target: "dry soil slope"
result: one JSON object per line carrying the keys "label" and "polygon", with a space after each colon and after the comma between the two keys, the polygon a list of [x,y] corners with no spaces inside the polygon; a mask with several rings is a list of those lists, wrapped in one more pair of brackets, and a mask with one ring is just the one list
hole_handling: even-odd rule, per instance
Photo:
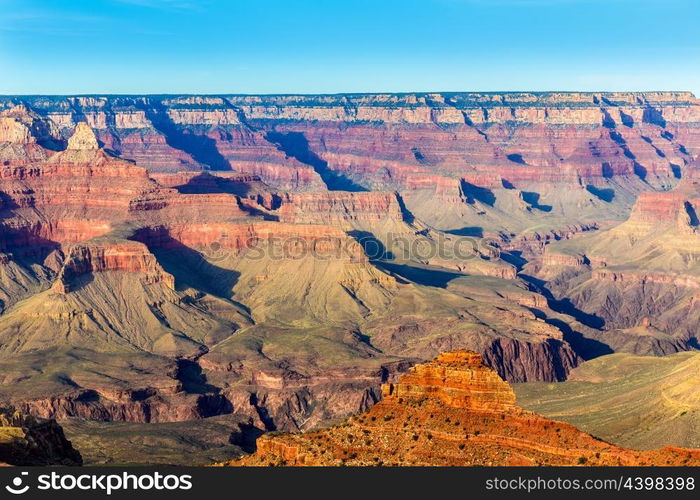
{"label": "dry soil slope", "polygon": [[662,357],[645,357],[619,353],[602,357],[584,363],[572,372],[568,381],[556,384],[531,383],[514,385],[519,403],[524,407],[555,419],[565,421],[595,435],[619,445],[645,449],[668,445],[691,447],[700,447],[700,396],[697,389],[700,378],[700,352],[685,352]]}

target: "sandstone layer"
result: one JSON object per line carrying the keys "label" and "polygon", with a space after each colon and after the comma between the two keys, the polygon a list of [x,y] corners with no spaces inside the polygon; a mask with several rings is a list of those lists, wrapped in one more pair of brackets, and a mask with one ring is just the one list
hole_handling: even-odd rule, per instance
{"label": "sandstone layer", "polygon": [[434,361],[414,367],[396,383],[383,386],[384,399],[368,411],[327,429],[311,433],[270,435],[259,437],[255,454],[222,465],[237,466],[256,466],[279,465],[299,466],[382,465],[386,466],[557,465],[697,465],[700,461],[700,450],[667,447],[651,451],[638,451],[621,448],[595,438],[568,424],[548,419],[516,406],[513,390],[493,372],[484,366],[478,354],[466,350],[440,354]]}

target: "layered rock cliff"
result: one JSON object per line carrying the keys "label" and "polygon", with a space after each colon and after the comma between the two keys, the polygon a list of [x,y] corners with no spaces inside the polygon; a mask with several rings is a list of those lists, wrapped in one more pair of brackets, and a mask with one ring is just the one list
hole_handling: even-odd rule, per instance
{"label": "layered rock cliff", "polygon": [[551,245],[541,258],[528,264],[528,271],[548,281],[549,289],[559,298],[566,298],[588,315],[588,323],[610,332],[608,342],[602,334],[600,339],[617,349],[621,338],[635,339],[637,353],[669,353],[696,345],[700,310],[698,304],[700,241],[696,208],[700,206],[700,185],[695,178],[689,176],[668,192],[641,193],[628,219],[621,224],[596,234]]}
{"label": "layered rock cliff", "polygon": [[[426,221],[448,230],[475,225],[492,232],[507,229],[506,213],[512,213],[520,194],[536,201],[524,203],[517,218],[543,220],[543,209],[581,223],[624,218],[637,192],[670,186],[692,169],[691,163],[700,150],[700,106],[692,93],[513,93],[505,94],[451,93],[313,96],[41,97],[5,97],[0,104],[6,108],[23,106],[44,117],[59,136],[67,137],[77,121],[84,120],[97,131],[98,138],[112,152],[153,170],[168,171],[202,169],[229,170],[256,175],[274,187],[293,190],[401,190],[410,209]],[[449,214],[439,213],[433,200],[450,207]]]}
{"label": "layered rock cliff", "polygon": [[278,465],[300,466],[381,465],[387,466],[560,465],[688,465],[700,463],[700,451],[669,447],[652,451],[637,451],[621,448],[597,439],[568,424],[550,420],[516,406],[513,390],[493,372],[484,366],[478,354],[466,351],[442,353],[432,362],[415,366],[397,382],[383,385],[383,400],[367,411],[330,428],[312,433],[269,435],[257,439],[257,452],[240,460],[221,464],[232,466],[255,466]]}

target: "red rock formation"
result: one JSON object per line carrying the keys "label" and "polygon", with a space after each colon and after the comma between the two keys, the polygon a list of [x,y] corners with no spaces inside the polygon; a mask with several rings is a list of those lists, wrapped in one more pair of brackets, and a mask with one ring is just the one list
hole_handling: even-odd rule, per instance
{"label": "red rock formation", "polygon": [[306,223],[341,224],[350,221],[374,222],[391,221],[403,221],[404,219],[396,193],[372,192],[347,192],[333,191],[318,193],[287,193],[281,196],[279,209],[274,212],[282,221]]}
{"label": "red rock formation", "polygon": [[0,248],[7,250],[29,247],[38,247],[44,245],[70,245],[91,239],[110,232],[113,228],[109,221],[101,220],[63,218],[53,221],[38,221],[30,224],[18,221],[9,221],[2,224],[0,231]]}
{"label": "red rock formation", "polygon": [[85,274],[112,271],[121,271],[137,273],[144,275],[140,280],[145,284],[162,283],[170,288],[174,288],[174,277],[164,271],[144,244],[135,241],[131,242],[111,242],[74,245],[70,250],[54,284],[52,289],[60,293],[68,293],[71,289],[72,282],[78,277]]}
{"label": "red rock formation", "polygon": [[[495,372],[483,369],[482,357],[478,354],[466,351],[440,353],[434,362],[416,365],[396,383],[385,384],[382,388],[383,400],[402,400],[408,403],[418,403],[426,399],[434,399],[449,407],[478,411],[507,411],[515,408],[515,396],[508,386]],[[465,377],[465,370],[470,370],[473,376]]]}
{"label": "red rock formation", "polygon": [[436,360],[413,368],[396,383],[386,384],[383,388],[384,399],[368,411],[327,429],[310,433],[264,436],[258,439],[256,453],[247,457],[219,465],[238,466],[283,465],[298,466],[378,465],[424,466],[519,465],[688,465],[700,463],[700,451],[669,447],[652,451],[637,451],[621,448],[597,439],[567,424],[550,420],[515,406],[515,395],[510,387],[482,364],[479,355],[464,350],[439,355]]}

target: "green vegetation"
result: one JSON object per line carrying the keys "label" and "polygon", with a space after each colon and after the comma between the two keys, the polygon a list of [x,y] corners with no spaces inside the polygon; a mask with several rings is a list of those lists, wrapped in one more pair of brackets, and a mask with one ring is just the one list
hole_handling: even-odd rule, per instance
{"label": "green vegetation", "polygon": [[240,447],[229,442],[232,434],[239,432],[240,417],[228,415],[201,420],[181,422],[148,424],[144,423],[121,423],[88,421],[76,419],[64,420],[60,422],[67,437],[82,454],[85,465],[203,465],[233,459],[243,454]]}

